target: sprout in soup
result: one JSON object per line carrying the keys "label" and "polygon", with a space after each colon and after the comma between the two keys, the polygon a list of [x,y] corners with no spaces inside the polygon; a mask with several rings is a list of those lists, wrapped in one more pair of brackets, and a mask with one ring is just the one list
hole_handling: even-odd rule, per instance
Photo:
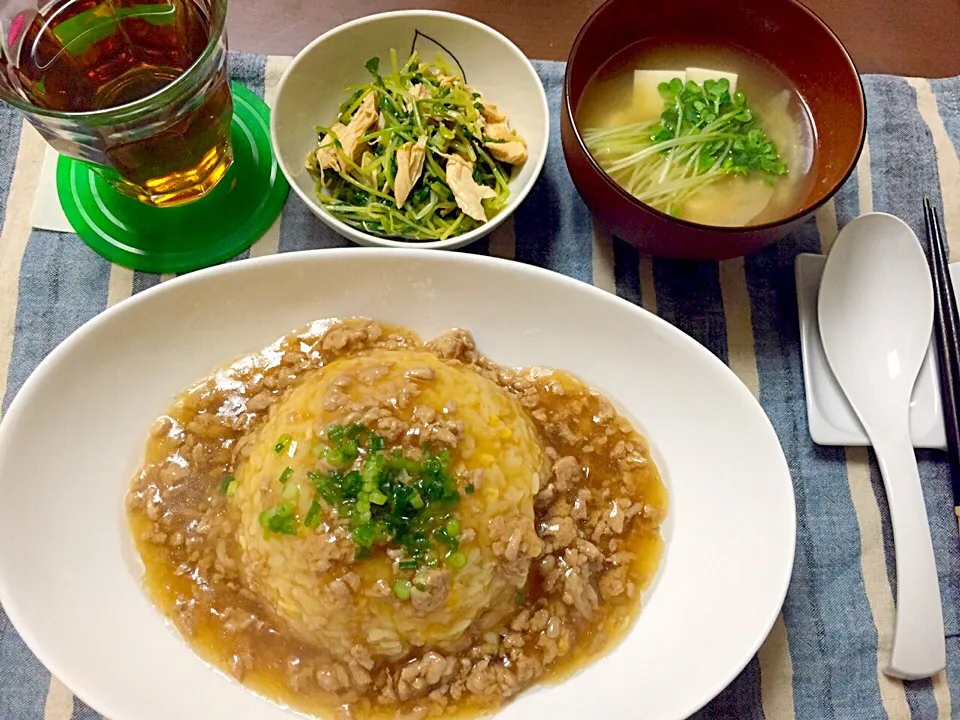
{"label": "sprout in soup", "polygon": [[689,221],[716,226],[747,226],[776,221],[797,211],[811,186],[814,132],[805,104],[788,80],[768,63],[735,46],[658,41],[656,45],[644,41],[617,55],[588,82],[575,115],[585,145],[603,170],[634,197],[661,211]]}

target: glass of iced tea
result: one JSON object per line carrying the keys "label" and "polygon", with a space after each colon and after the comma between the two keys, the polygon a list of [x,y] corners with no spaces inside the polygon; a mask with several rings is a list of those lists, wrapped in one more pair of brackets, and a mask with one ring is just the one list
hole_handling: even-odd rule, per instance
{"label": "glass of iced tea", "polygon": [[0,66],[0,98],[19,109],[59,153],[90,163],[119,191],[154,207],[181,205],[204,196],[225,175],[233,160],[230,142],[232,106],[228,75],[225,28],[226,0],[0,0]]}

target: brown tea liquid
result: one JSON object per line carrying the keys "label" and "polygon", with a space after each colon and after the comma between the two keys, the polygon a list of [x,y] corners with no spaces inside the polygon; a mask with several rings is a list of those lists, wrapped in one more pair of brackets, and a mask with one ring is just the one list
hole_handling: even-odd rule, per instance
{"label": "brown tea liquid", "polygon": [[[41,7],[42,13],[34,17],[24,36],[15,73],[21,93],[36,106],[66,112],[84,112],[111,109],[150,96],[175,81],[202,55],[210,36],[210,20],[204,0],[59,0]],[[220,180],[233,161],[229,142],[232,104],[225,67],[192,81],[206,84],[184,102],[176,101],[143,127],[121,125],[104,127],[104,155],[122,178],[120,189],[149,203],[160,206],[181,204],[203,194]]]}

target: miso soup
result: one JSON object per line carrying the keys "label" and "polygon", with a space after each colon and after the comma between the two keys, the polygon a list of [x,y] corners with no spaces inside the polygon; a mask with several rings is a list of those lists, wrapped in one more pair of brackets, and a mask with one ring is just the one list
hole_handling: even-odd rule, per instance
{"label": "miso soup", "polygon": [[688,221],[715,226],[751,226],[779,220],[798,211],[814,180],[811,170],[816,149],[815,130],[806,105],[789,80],[772,65],[747,50],[710,39],[699,40],[688,38],[638,42],[612,58],[587,84],[576,112],[576,125],[595,160],[618,184],[647,205]]}

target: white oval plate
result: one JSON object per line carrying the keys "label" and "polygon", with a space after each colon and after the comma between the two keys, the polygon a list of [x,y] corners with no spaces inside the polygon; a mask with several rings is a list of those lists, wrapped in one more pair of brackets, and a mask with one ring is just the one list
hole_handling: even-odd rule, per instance
{"label": "white oval plate", "polygon": [[565,682],[524,693],[497,716],[505,719],[615,717],[652,720],[684,718],[716,695],[750,660],[776,620],[791,573],[795,542],[795,508],[790,473],[773,429],[753,396],[715,356],[669,324],[617,297],[566,277],[526,265],[478,256],[425,251],[344,249],[287,254],[226,265],[182,277],[138,295],[88,322],[41,362],[13,402],[0,428],[0,599],[17,630],[42,662],[83,700],[112,720],[279,720],[292,714],[259,698],[199,660],[152,606],[140,588],[138,563],[123,519],[123,495],[140,459],[148,428],[177,392],[221,365],[319,317],[363,315],[411,327],[426,337],[457,325],[472,330],[482,351],[505,365],[547,365],[569,370],[613,398],[649,436],[671,495],[664,562],[635,627],[614,651]]}

